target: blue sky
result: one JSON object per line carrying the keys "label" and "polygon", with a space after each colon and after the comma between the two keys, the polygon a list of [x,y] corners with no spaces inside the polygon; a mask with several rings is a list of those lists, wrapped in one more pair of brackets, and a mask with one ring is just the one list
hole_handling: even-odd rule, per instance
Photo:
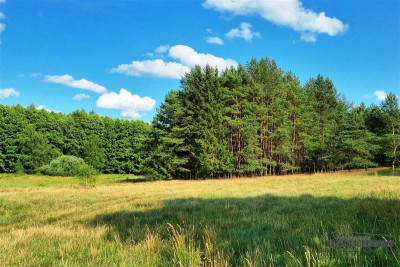
{"label": "blue sky", "polygon": [[26,106],[33,103],[35,106],[68,113],[76,109],[94,110],[97,114],[121,118],[151,120],[167,92],[180,86],[179,77],[192,66],[210,64],[222,67],[244,63],[253,57],[260,58],[266,56],[277,61],[278,66],[295,73],[304,85],[308,78],[321,74],[332,79],[339,92],[358,105],[361,101],[378,104],[387,92],[400,93],[400,1],[322,1],[290,0],[284,1],[240,0],[166,1],[122,1],[24,0],[0,0],[0,103],[8,105],[20,104]]}

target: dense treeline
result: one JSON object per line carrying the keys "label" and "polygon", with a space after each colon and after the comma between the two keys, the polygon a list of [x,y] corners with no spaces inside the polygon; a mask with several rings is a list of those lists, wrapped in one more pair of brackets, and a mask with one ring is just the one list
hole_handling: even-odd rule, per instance
{"label": "dense treeline", "polygon": [[203,70],[199,67],[194,68],[181,81],[182,90],[169,92],[154,119],[151,134],[150,154],[146,164],[154,177],[196,179],[210,177],[227,177],[243,175],[269,175],[302,172],[334,171],[340,169],[363,168],[381,165],[395,166],[399,162],[400,124],[400,115],[398,100],[394,94],[389,94],[380,107],[373,105],[367,108],[364,104],[357,106],[350,104],[338,94],[331,80],[320,76],[311,79],[303,86],[291,72],[285,72],[266,57],[258,61],[254,59],[245,66],[227,69],[220,74],[217,69],[207,67]]}
{"label": "dense treeline", "polygon": [[[294,75],[279,68],[274,61],[264,58],[258,61],[254,59],[244,66],[227,69],[221,73],[209,66],[203,69],[196,67],[181,80],[181,90],[170,91],[161,105],[151,125],[141,121],[131,121],[99,116],[93,112],[78,110],[67,115],[37,109],[32,105],[26,108],[19,105],[12,107],[0,105],[0,172],[34,172],[62,155],[76,156],[103,173],[146,173],[157,179],[169,179],[173,178],[196,179],[211,177],[228,177],[244,175],[272,175],[290,173],[332,171],[340,169],[363,168],[377,166],[395,166],[400,163],[400,114],[397,97],[390,93],[378,108],[375,104],[367,108],[363,103],[357,107],[338,94],[331,80],[320,76],[309,79],[303,87]],[[57,160],[53,165],[63,161]]]}
{"label": "dense treeline", "polygon": [[30,173],[35,172],[38,168],[63,155],[69,155],[81,158],[101,172],[108,173],[142,173],[145,154],[143,147],[144,141],[148,136],[151,126],[143,121],[131,121],[99,116],[93,112],[88,113],[80,110],[75,111],[68,115],[42,110],[38,110],[32,105],[26,108],[19,105],[11,107],[0,105],[0,172],[25,172]]}

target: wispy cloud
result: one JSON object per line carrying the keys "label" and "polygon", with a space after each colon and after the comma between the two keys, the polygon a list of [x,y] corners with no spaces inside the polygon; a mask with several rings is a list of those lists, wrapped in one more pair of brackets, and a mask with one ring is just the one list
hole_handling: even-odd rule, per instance
{"label": "wispy cloud", "polygon": [[[235,15],[246,16],[257,15],[275,24],[289,27],[301,33],[310,33],[307,35],[302,35],[302,40],[311,41],[315,39],[317,34],[326,34],[333,36],[344,32],[347,30],[348,26],[338,19],[326,16],[325,12],[317,13],[309,9],[304,8],[302,3],[298,0],[273,1],[257,0],[243,0],[239,1],[227,0],[207,0],[203,3],[203,7],[216,10],[222,12],[227,12]],[[314,33],[314,38],[309,34]]]}
{"label": "wispy cloud", "polygon": [[207,37],[206,42],[208,43],[222,45],[224,44],[222,40],[218,37]]}
{"label": "wispy cloud", "polygon": [[85,79],[76,80],[70,75],[66,74],[64,75],[46,75],[43,80],[44,82],[51,83],[60,84],[68,87],[82,89],[89,90],[98,93],[103,93],[108,92],[106,88],[100,85]]}
{"label": "wispy cloud", "polygon": [[155,50],[156,53],[160,54],[164,53],[168,51],[169,47],[168,45],[160,45],[162,46],[158,46]]}
{"label": "wispy cloud", "polygon": [[30,75],[32,76],[31,77],[35,78],[33,77],[39,77],[43,75],[40,73],[34,73]]}
{"label": "wispy cloud", "polygon": [[306,42],[316,42],[317,38],[315,33],[311,32],[303,32],[302,34],[301,32],[300,39]]}
{"label": "wispy cloud", "polygon": [[89,99],[90,97],[89,95],[85,94],[76,94],[73,98],[73,100],[78,101],[80,101],[84,99]]}
{"label": "wispy cloud", "polygon": [[[0,35],[6,28],[6,24],[1,22],[0,25]],[[0,12],[0,20],[4,20],[6,17],[4,13]],[[5,2],[5,0],[0,0],[0,4],[4,4]],[[2,42],[0,39],[0,44],[2,44]]]}

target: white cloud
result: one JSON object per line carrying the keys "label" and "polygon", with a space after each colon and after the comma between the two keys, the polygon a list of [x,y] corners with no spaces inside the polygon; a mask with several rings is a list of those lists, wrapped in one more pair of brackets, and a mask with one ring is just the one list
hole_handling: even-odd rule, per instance
{"label": "white cloud", "polygon": [[17,78],[25,78],[25,75],[23,74],[19,74],[18,73]]}
{"label": "white cloud", "polygon": [[300,39],[306,42],[316,42],[317,38],[316,39],[316,34],[312,32],[302,32],[300,36]]}
{"label": "white cloud", "polygon": [[387,95],[384,91],[375,91],[374,94],[378,100],[385,100],[385,99]]}
{"label": "white cloud", "polygon": [[40,73],[34,73],[30,75],[32,76],[30,77],[39,77],[43,75]]}
{"label": "white cloud", "polygon": [[0,33],[1,33],[6,29],[6,25],[4,23],[0,23]]}
{"label": "white cloud", "polygon": [[207,28],[206,31],[211,34],[214,34],[214,32],[211,28]]}
{"label": "white cloud", "polygon": [[169,45],[162,45],[158,47],[155,49],[155,51],[156,53],[161,54],[167,52],[169,48]]}
{"label": "white cloud", "polygon": [[92,82],[85,79],[76,80],[71,76],[67,74],[61,76],[57,75],[52,76],[47,74],[43,80],[45,82],[52,83],[61,84],[68,87],[83,89],[92,91],[98,93],[103,93],[108,92],[106,88],[102,86]]}
{"label": "white cloud", "polygon": [[0,12],[0,19],[5,19],[5,17],[4,13]]}
{"label": "white cloud", "polygon": [[96,102],[96,105],[101,108],[120,110],[122,111],[122,116],[125,117],[140,118],[141,116],[140,112],[145,111],[149,111],[153,109],[156,103],[156,101],[148,96],[144,97],[140,97],[140,96],[136,94],[134,95],[125,89],[121,89],[119,93],[113,92],[101,95]]}
{"label": "white cloud", "polygon": [[235,29],[231,29],[226,35],[227,37],[232,38],[242,38],[249,42],[255,37],[261,37],[260,33],[258,32],[252,32],[251,29],[252,25],[250,23],[242,22],[240,25],[240,29],[236,28]]}
{"label": "white cloud", "polygon": [[203,7],[217,10],[221,12],[228,12],[234,15],[248,16],[253,15],[258,15],[267,20],[275,24],[289,27],[299,32],[309,32],[317,34],[321,34],[324,33],[333,36],[345,32],[348,26],[338,19],[334,17],[327,17],[324,12],[317,13],[311,10],[304,8],[302,4],[299,0],[271,1],[259,0],[207,0],[203,3]]}
{"label": "white cloud", "polygon": [[59,113],[61,112],[56,110],[52,110],[48,108],[47,108],[43,105],[39,105],[39,106],[35,108],[38,110],[44,110],[50,113],[52,112]]}
{"label": "white cloud", "polygon": [[21,94],[13,88],[8,88],[6,89],[0,89],[0,99],[4,99],[9,97],[12,96],[18,96]]}
{"label": "white cloud", "polygon": [[222,40],[218,37],[207,37],[206,42],[208,43],[222,45],[224,44]]}
{"label": "white cloud", "polygon": [[134,61],[130,64],[122,64],[117,67],[112,69],[111,72],[118,73],[123,73],[129,76],[135,76],[140,77],[147,76],[161,78],[165,78],[180,79],[185,73],[190,71],[190,68],[179,63],[175,62],[165,62],[159,58],[154,60]]}
{"label": "white cloud", "polygon": [[190,72],[190,68],[199,65],[202,67],[206,66],[207,64],[220,69],[224,69],[231,66],[237,66],[237,62],[231,59],[225,59],[209,54],[197,53],[193,48],[182,45],[177,45],[169,48],[169,56],[180,61],[178,62],[166,62],[161,59],[138,61],[133,61],[129,64],[122,64],[115,68],[111,69],[111,72],[116,73],[123,73],[128,76],[145,77],[145,76],[152,77],[163,78],[180,79],[186,73]]}
{"label": "white cloud", "polygon": [[150,58],[154,57],[154,54],[150,52],[146,53],[145,52],[145,56],[150,57]]}
{"label": "white cloud", "polygon": [[231,59],[225,59],[215,56],[211,54],[198,53],[192,48],[188,46],[182,45],[178,45],[171,47],[169,51],[169,55],[174,58],[179,60],[181,63],[190,67],[194,67],[195,65],[199,65],[204,68],[207,64],[214,67],[218,67],[218,69],[222,70],[228,67],[233,66],[237,66],[237,62]]}
{"label": "white cloud", "polygon": [[5,3],[7,1],[3,0],[0,0],[0,3]]}
{"label": "white cloud", "polygon": [[85,94],[76,94],[73,98],[73,100],[77,101],[81,101],[83,99],[89,99],[90,97],[89,95]]}

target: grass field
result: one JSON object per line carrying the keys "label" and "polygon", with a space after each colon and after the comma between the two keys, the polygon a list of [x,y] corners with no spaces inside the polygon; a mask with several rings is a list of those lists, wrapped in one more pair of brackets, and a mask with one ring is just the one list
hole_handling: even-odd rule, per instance
{"label": "grass field", "polygon": [[93,188],[83,187],[76,178],[0,174],[0,266],[7,266],[161,266],[400,266],[400,251],[366,253],[362,251],[344,253],[326,252],[319,238],[323,238],[327,231],[345,231],[394,235],[400,239],[400,175],[374,170],[319,174],[193,181],[160,181],[150,182],[145,179],[128,175],[99,175],[97,186]]}

